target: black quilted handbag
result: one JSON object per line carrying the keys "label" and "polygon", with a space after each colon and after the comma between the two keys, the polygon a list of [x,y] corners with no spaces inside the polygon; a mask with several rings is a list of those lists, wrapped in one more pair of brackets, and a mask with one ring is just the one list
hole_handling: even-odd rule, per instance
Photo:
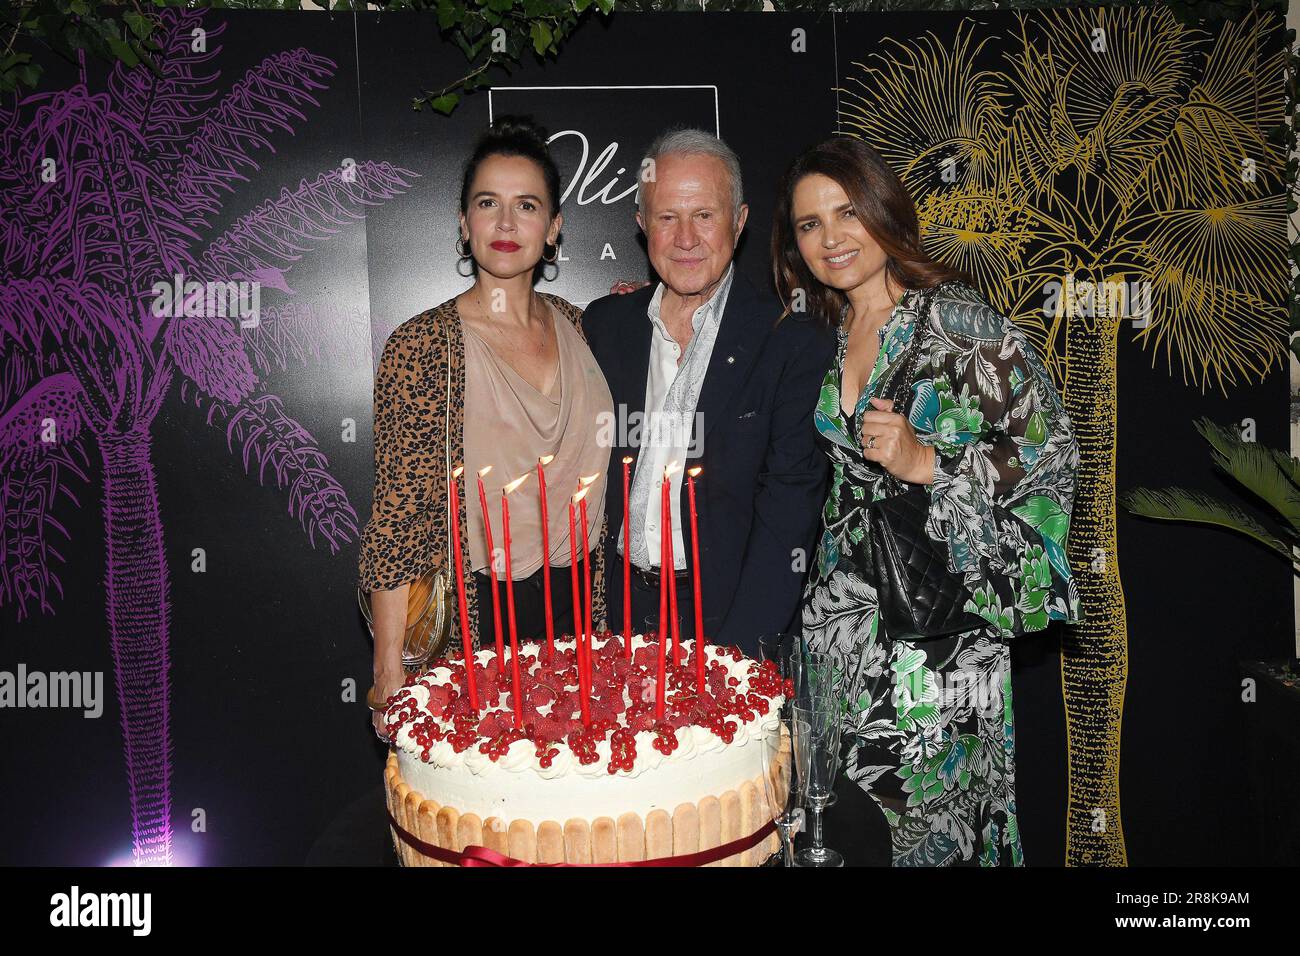
{"label": "black quilted handbag", "polygon": [[[879,621],[885,634],[893,640],[916,640],[941,637],[983,627],[988,622],[963,609],[970,596],[961,574],[949,570],[949,550],[946,543],[932,539],[926,530],[930,497],[925,485],[904,485],[905,491],[872,503],[867,509],[868,532],[876,581]],[[900,363],[889,384],[895,395],[894,408],[906,414],[905,399],[922,352],[923,328],[918,324],[909,360]],[[923,323],[930,296],[923,296],[919,314]]]}
{"label": "black quilted handbag", "polygon": [[868,509],[868,529],[876,578],[879,618],[884,632],[890,639],[915,640],[941,637],[982,627],[987,621],[963,609],[970,596],[961,574],[952,572],[948,567],[949,551],[945,543],[932,540],[925,528],[929,505],[929,494],[924,486],[914,486],[904,493],[875,502]]}

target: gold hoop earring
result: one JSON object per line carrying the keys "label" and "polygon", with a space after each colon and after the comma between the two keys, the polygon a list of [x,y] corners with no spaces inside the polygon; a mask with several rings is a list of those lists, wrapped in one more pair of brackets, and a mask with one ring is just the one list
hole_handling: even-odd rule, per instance
{"label": "gold hoop earring", "polygon": [[466,240],[458,236],[454,246],[459,258],[463,259],[472,258],[466,243]]}
{"label": "gold hoop earring", "polygon": [[551,264],[556,262],[558,258],[558,244],[550,247],[554,249],[554,255],[549,258],[546,257],[545,252],[545,245],[542,260],[546,263]]}

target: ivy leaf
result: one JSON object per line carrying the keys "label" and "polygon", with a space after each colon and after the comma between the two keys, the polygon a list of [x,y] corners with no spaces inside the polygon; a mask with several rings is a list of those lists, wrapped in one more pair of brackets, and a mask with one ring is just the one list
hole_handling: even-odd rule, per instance
{"label": "ivy leaf", "polygon": [[110,49],[127,67],[134,67],[140,62],[135,52],[129,45],[116,36],[112,36],[106,39]]}
{"label": "ivy leaf", "polygon": [[534,21],[531,26],[531,33],[534,49],[538,55],[543,55],[550,46],[552,42],[552,33],[550,28],[545,22],[539,21]]}
{"label": "ivy leaf", "polygon": [[444,115],[447,115],[454,110],[459,100],[459,95],[454,93],[447,93],[433,99],[430,104],[433,109]]}
{"label": "ivy leaf", "polygon": [[153,23],[147,18],[139,14],[132,11],[128,11],[123,14],[123,19],[134,35],[139,39],[144,40],[149,36],[153,28]]}

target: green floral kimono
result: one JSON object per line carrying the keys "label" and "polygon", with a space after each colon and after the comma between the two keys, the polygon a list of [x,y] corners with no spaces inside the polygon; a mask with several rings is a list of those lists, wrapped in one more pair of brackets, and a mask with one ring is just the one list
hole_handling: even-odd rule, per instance
{"label": "green floral kimono", "polygon": [[[1064,552],[1079,456],[1072,428],[1048,373],[1023,335],[973,288],[951,281],[935,290],[926,316],[918,316],[920,290],[907,291],[880,332],[881,350],[849,423],[841,411],[840,385],[846,339],[842,330],[836,364],[826,375],[814,419],[833,470],[818,550],[803,602],[802,623],[811,650],[833,653],[846,676],[845,772],[878,802],[891,828],[893,865],[1023,865],[1014,791],[1014,737],[1008,637],[1045,628],[1051,620],[1078,621],[1078,594]],[[953,570],[962,571],[972,596],[966,608],[989,622],[986,627],[939,639],[911,642],[892,639],[879,627],[864,508],[869,502],[899,493],[907,487],[862,456],[860,416],[881,393],[908,396],[907,415],[920,441],[937,449],[927,532],[950,546]],[[890,380],[917,334],[925,337],[921,359],[907,388]]]}

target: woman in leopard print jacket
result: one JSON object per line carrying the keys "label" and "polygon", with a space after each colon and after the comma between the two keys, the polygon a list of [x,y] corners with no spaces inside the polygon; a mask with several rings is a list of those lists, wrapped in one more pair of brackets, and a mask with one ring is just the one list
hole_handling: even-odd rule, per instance
{"label": "woman in leopard print jacket", "polygon": [[[528,478],[510,498],[513,586],[519,637],[533,640],[546,636],[541,588],[543,563],[549,564],[556,636],[574,632],[570,583],[571,553],[567,504],[578,487],[587,487],[588,541],[572,549],[592,563],[593,627],[605,630],[603,539],[605,476],[609,452],[598,440],[601,422],[613,413],[609,389],[581,334],[581,310],[559,297],[533,290],[538,265],[555,261],[561,223],[559,173],[547,150],[545,133],[527,118],[502,117],[482,136],[464,169],[457,249],[476,280],[465,292],[404,322],[387,339],[376,376],[374,400],[375,485],[372,513],[361,538],[358,585],[372,596],[375,700],[384,702],[405,680],[401,655],[409,584],[431,569],[450,569],[449,474],[462,465],[458,516],[470,627],[475,647],[492,647],[506,610],[501,518],[502,490],[516,478]],[[542,553],[538,460],[546,462],[549,554]],[[478,473],[485,489],[487,527],[478,492]],[[502,589],[494,602],[490,564]]]}

